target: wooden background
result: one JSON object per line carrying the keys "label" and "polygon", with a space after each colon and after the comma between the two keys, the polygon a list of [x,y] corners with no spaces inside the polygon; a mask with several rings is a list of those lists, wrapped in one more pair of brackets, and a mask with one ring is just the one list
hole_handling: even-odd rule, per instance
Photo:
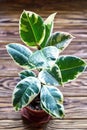
{"label": "wooden background", "polygon": [[[19,17],[24,8],[26,10],[31,10],[41,15],[44,19],[50,14],[57,11],[57,15],[55,19],[54,31],[65,31],[70,33],[74,36],[76,37],[63,53],[64,54],[69,54],[78,56],[86,60],[87,62],[87,0],[52,0],[54,1],[48,0],[33,0],[33,2],[28,0],[13,0],[12,2],[9,0],[0,0],[0,130],[28,130],[33,129],[23,123],[21,117],[20,112],[16,112],[13,110],[12,103],[12,92],[14,87],[18,81],[19,80],[18,75],[18,71],[19,73],[22,69],[14,63],[7,53],[5,46],[9,43],[15,42],[18,43],[22,43],[19,36],[18,27],[18,23]],[[65,88],[61,89],[64,95],[65,99],[64,103],[65,105],[65,111],[66,115],[64,119],[62,120],[52,120],[47,124],[45,128],[37,129],[40,130],[60,130],[87,130],[87,71],[85,71],[78,79],[72,82],[65,85]]]}

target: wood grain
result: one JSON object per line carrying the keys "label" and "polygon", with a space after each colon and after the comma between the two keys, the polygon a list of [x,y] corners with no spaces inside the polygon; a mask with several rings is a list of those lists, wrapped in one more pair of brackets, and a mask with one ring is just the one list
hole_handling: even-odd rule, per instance
{"label": "wood grain", "polygon": [[[87,47],[86,42],[77,42],[79,43],[75,42],[71,41],[73,42],[59,55],[65,55],[63,54],[68,55],[74,55],[84,59],[87,59]],[[11,58],[8,54],[6,49],[6,45],[10,43],[12,43],[12,42],[10,42],[6,44],[1,44],[2,49],[1,47],[0,50],[0,60],[3,59],[11,59]],[[77,48],[78,46],[78,50],[77,50],[73,48]],[[23,43],[17,42],[15,43],[18,43],[22,44]],[[34,48],[30,49],[33,50],[33,49]],[[16,42],[13,42],[14,43]]]}
{"label": "wood grain", "polygon": [[[32,3],[32,0],[12,0],[14,1],[8,0],[1,0],[0,3],[0,130],[33,130],[35,129],[23,123],[20,112],[15,112],[12,106],[12,93],[15,86],[18,82],[20,80],[18,76],[18,73],[22,70],[23,70],[20,66],[16,65],[12,59],[11,59],[6,50],[6,45],[13,42],[23,44],[20,38],[19,33],[19,27],[18,29],[20,15],[23,10],[23,9],[28,10],[34,11],[42,16],[44,19],[52,13],[54,12],[58,12],[55,18],[54,27],[54,32],[57,31],[63,31],[71,33],[72,35],[76,37],[71,43],[64,51],[61,55],[63,54],[67,54],[79,56],[87,61],[87,1],[85,0],[76,0],[74,3],[73,0],[62,0],[60,1],[56,0],[50,1],[52,0],[34,0]],[[53,119],[44,127],[36,130],[87,130],[87,68],[86,70],[83,74],[78,77],[78,79],[72,82],[66,84],[64,88],[60,87],[60,90],[63,92],[64,96],[64,100],[65,112],[66,116],[63,120]]]}
{"label": "wood grain", "polygon": [[18,74],[16,74],[22,70],[19,66],[15,64],[13,60],[0,60],[0,76],[18,76]]}
{"label": "wood grain", "polygon": [[[51,123],[48,124],[46,129],[49,130],[53,130],[53,129],[57,130],[60,129],[61,130],[61,129],[65,130],[68,129],[66,130],[76,129],[74,130],[80,129],[78,130],[83,129],[81,130],[87,129],[87,119],[83,120],[61,120],[63,121],[59,120],[54,120],[49,122]],[[55,127],[56,125],[56,129]]]}
{"label": "wood grain", "polygon": [[[83,75],[79,76],[80,77],[76,80],[71,82],[72,83],[68,83],[64,86],[66,87],[59,87],[61,86],[57,87],[63,92],[64,96],[74,97],[75,95],[75,97],[79,96],[80,98],[80,96],[85,97],[87,96],[87,77],[86,79],[87,75],[87,72],[84,72]],[[14,76],[8,77],[2,77],[1,75],[0,80],[0,91],[1,91],[0,95],[5,95],[3,96],[7,95],[10,96],[8,95],[12,93],[12,89],[13,89],[20,79],[21,78],[15,77],[15,74]],[[13,75],[15,73],[13,70]],[[7,93],[6,90],[9,90]]]}
{"label": "wood grain", "polygon": [[10,129],[15,130],[43,130],[43,128],[32,128],[28,125],[22,123],[24,122],[21,120],[0,120],[0,129],[2,130],[6,130],[4,129],[8,130],[12,130]]}
{"label": "wood grain", "polygon": [[[64,97],[64,103],[65,111],[65,115],[64,120],[71,119],[79,119],[77,120],[82,119],[87,119],[87,97]],[[15,112],[12,106],[12,91],[9,92],[8,95],[5,95],[6,92],[6,90],[3,90],[3,92],[2,90],[3,95],[2,95],[0,95],[0,99],[1,97],[0,102],[0,120],[4,120],[7,119],[7,120],[11,119],[16,120],[17,118],[17,120],[21,119],[21,115],[20,112]],[[3,96],[4,94],[5,96],[4,95],[4,99]],[[1,91],[0,93],[1,94]],[[2,100],[4,101],[1,101]]]}
{"label": "wood grain", "polygon": [[[87,128],[87,119],[83,120],[61,120],[63,121],[59,120],[51,120],[48,125],[43,129],[45,130],[55,130],[53,129],[58,130],[60,130],[58,129],[63,130],[73,130],[71,129],[78,130],[86,130]],[[4,129],[8,130],[12,129],[13,130],[37,130],[35,129],[33,129],[28,126],[24,124],[23,124],[22,120],[17,120],[19,121],[15,120],[0,120],[0,129],[2,130],[6,130]],[[36,129],[38,130],[42,130],[42,129]]]}

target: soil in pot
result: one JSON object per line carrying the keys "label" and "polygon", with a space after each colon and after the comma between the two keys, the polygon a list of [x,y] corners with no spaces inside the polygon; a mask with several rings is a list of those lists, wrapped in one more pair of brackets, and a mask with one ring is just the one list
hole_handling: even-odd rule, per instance
{"label": "soil in pot", "polygon": [[24,121],[26,121],[26,123],[35,127],[40,127],[48,122],[51,118],[51,116],[46,113],[46,112],[41,109],[39,97],[40,96],[36,97],[34,101],[32,102],[31,102],[29,106],[25,107],[21,110],[22,116]]}

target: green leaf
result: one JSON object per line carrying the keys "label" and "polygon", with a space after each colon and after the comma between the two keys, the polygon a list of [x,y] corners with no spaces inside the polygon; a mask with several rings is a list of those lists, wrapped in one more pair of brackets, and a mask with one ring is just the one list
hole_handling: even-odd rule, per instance
{"label": "green leaf", "polygon": [[37,46],[41,44],[44,39],[45,35],[45,28],[42,18],[37,14],[33,12],[29,11],[23,11],[23,12],[20,18],[20,22],[19,26],[20,24],[19,29],[21,38],[23,42],[29,46]]}
{"label": "green leaf", "polygon": [[19,74],[20,78],[23,79],[31,76],[36,77],[36,75],[33,71],[29,70],[24,70],[20,73]]}
{"label": "green leaf", "polygon": [[29,64],[28,60],[31,54],[32,54],[31,50],[26,47],[26,46],[16,43],[12,43],[6,46],[6,47],[9,54],[16,63],[25,68],[30,68],[33,67]]}
{"label": "green leaf", "polygon": [[32,54],[29,58],[29,63],[33,65],[35,69],[36,68],[46,68],[53,65],[54,64],[56,59],[58,58],[59,52],[57,48],[52,46],[48,46],[50,47],[46,47],[41,50],[38,50]]}
{"label": "green leaf", "polygon": [[41,89],[41,96],[40,94],[41,101],[41,105],[42,109],[48,113],[50,115],[54,117],[61,118],[65,117],[64,116],[64,112],[63,101],[63,96],[59,89],[56,88],[56,87],[44,85]]}
{"label": "green leaf", "polygon": [[74,38],[71,34],[64,32],[55,32],[57,33],[53,33],[51,37],[50,37],[48,41],[47,46],[52,46],[52,45],[57,47],[60,51],[60,52],[66,48],[72,40]]}
{"label": "green leaf", "polygon": [[31,69],[40,68],[44,68],[42,67],[46,68],[54,64],[56,59],[58,58],[59,51],[58,50],[56,47],[51,47],[53,46],[46,47],[41,50],[37,50],[36,52],[32,53],[31,50],[30,50],[26,47],[23,45],[15,43],[11,43],[13,44],[10,44],[6,46],[7,48],[7,50],[10,55],[13,59],[13,60],[24,68]]}
{"label": "green leaf", "polygon": [[46,33],[45,32],[45,37],[42,43],[41,44],[41,48],[45,47],[46,44],[48,39],[50,36],[52,32],[53,28],[53,21],[56,14],[57,13],[54,13],[52,14],[44,21]]}
{"label": "green leaf", "polygon": [[39,94],[41,87],[41,85],[38,79],[34,77],[28,77],[24,79],[19,82],[15,88],[13,94],[13,105],[17,111],[26,106]]}
{"label": "green leaf", "polygon": [[51,68],[45,69],[40,72],[38,77],[40,81],[44,84],[48,84],[52,85],[57,86],[62,84],[62,81],[61,72],[58,66],[56,65],[52,66]]}
{"label": "green leaf", "polygon": [[77,57],[73,56],[65,55],[67,56],[61,56],[57,59],[56,63],[59,67],[61,71],[62,76],[62,80],[63,82],[67,82],[72,81],[72,80],[77,78],[84,70],[86,68],[86,64],[85,61]]}

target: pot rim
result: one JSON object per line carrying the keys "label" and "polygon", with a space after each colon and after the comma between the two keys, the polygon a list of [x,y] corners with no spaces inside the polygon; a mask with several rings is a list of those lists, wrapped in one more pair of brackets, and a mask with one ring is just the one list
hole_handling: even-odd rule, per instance
{"label": "pot rim", "polygon": [[26,110],[30,110],[32,112],[41,113],[45,112],[47,114],[49,113],[47,113],[42,109],[43,110],[39,110],[33,109],[29,106],[24,107],[28,109]]}

